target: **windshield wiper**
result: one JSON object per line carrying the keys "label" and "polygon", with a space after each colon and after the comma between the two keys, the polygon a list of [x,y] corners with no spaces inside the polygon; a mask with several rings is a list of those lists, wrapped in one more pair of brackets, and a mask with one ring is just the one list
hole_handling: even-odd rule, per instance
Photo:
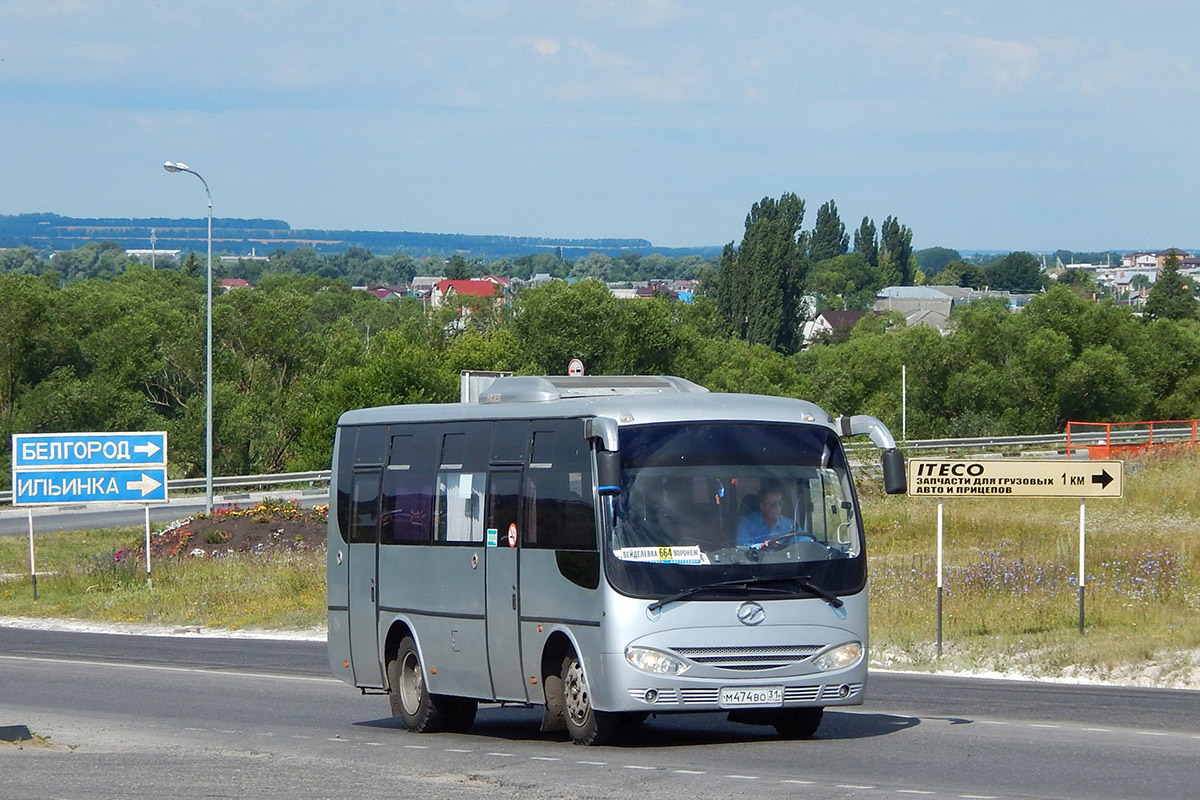
{"label": "windshield wiper", "polygon": [[787,594],[792,593],[787,589],[763,585],[782,582],[792,584],[824,600],[834,608],[839,608],[844,604],[837,596],[812,583],[806,575],[802,577],[758,577],[717,582],[687,588],[660,599],[648,606],[648,611],[654,612],[671,603],[710,591],[731,588]]}
{"label": "windshield wiper", "polygon": [[833,608],[837,609],[841,608],[844,604],[842,600],[834,594],[812,582],[808,576],[799,576],[789,579],[796,583],[796,585],[823,599]]}

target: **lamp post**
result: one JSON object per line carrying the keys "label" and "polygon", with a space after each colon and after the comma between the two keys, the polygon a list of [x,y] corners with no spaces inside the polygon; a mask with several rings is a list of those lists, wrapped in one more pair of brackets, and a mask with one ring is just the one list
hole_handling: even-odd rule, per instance
{"label": "lamp post", "polygon": [[165,170],[172,173],[185,172],[195,175],[204,185],[208,203],[206,316],[206,397],[205,448],[205,508],[207,514],[211,514],[213,493],[213,402],[212,379],[213,372],[212,341],[212,225],[213,214],[211,195],[207,182],[201,175],[183,163],[167,161],[163,165]]}

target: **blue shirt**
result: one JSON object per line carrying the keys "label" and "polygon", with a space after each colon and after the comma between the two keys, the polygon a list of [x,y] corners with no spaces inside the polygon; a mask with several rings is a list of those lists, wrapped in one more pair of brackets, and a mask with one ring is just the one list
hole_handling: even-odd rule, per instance
{"label": "blue shirt", "polygon": [[737,532],[737,544],[742,545],[755,545],[767,540],[792,532],[796,527],[794,521],[786,516],[780,515],[776,520],[774,525],[769,528],[761,512],[757,510],[747,515],[740,520]]}

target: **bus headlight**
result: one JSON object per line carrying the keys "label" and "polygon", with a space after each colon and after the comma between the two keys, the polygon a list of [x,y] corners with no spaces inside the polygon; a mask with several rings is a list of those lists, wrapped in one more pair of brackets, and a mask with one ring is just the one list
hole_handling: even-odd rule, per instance
{"label": "bus headlight", "polygon": [[666,653],[659,651],[637,646],[630,646],[625,649],[625,658],[633,666],[638,669],[652,674],[665,675],[679,675],[686,671],[690,666],[681,660]]}
{"label": "bus headlight", "polygon": [[859,642],[852,642],[832,649],[816,657],[812,663],[820,671],[829,671],[851,667],[858,663],[863,656],[863,645]]}

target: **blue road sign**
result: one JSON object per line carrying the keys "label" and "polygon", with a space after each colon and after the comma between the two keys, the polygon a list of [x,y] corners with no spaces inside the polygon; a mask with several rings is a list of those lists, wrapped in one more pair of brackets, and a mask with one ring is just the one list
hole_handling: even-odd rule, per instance
{"label": "blue road sign", "polygon": [[77,467],[98,468],[132,466],[167,466],[166,432],[87,432],[79,433],[13,434],[13,470]]}
{"label": "blue road sign", "polygon": [[14,471],[13,505],[51,505],[99,502],[119,502],[154,503],[167,501],[167,480],[165,467],[142,467],[136,468],[30,470]]}

